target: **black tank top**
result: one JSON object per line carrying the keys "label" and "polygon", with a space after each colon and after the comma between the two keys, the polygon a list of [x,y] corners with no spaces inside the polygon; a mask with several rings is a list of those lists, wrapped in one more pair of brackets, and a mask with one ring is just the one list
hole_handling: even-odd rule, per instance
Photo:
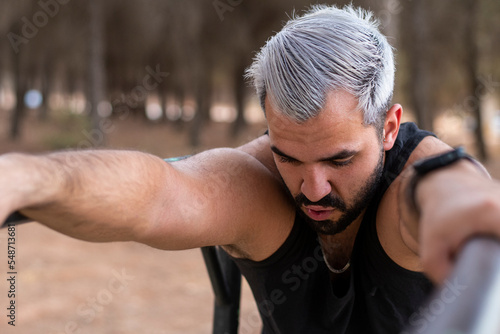
{"label": "black tank top", "polygon": [[[351,271],[349,287],[343,296],[339,298],[333,292],[330,274],[324,262],[316,233],[297,215],[292,231],[282,246],[267,259],[257,262],[246,259],[234,259],[247,280],[253,292],[263,323],[262,333],[280,333],[284,334],[303,333],[399,333],[432,289],[432,284],[422,273],[414,272],[404,269],[391,260],[382,247],[377,237],[375,219],[378,206],[382,196],[392,182],[402,170],[411,153],[423,138],[433,134],[418,129],[413,123],[404,123],[401,127],[394,147],[386,153],[383,178],[376,195],[368,207],[356,239],[351,261]],[[240,319],[242,331],[248,327],[248,319]]]}

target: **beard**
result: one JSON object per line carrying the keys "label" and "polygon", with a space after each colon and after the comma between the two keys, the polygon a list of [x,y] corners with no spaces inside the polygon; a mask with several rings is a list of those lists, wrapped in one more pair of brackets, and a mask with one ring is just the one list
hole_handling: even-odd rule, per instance
{"label": "beard", "polygon": [[[339,197],[331,193],[315,203],[307,199],[305,195],[301,193],[294,198],[299,213],[312,229],[319,234],[330,235],[334,235],[342,232],[358,218],[368,206],[374,195],[380,183],[383,171],[384,163],[384,150],[382,149],[377,165],[375,169],[361,189],[355,195],[352,205],[348,205]],[[326,208],[332,208],[342,213],[340,217],[336,220],[329,220],[317,221],[312,219],[308,216],[300,208],[304,205],[313,205],[322,206]]]}

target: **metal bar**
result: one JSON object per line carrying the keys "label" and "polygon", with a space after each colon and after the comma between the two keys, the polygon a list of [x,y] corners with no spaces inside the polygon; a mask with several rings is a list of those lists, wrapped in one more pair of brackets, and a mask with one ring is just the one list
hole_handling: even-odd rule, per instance
{"label": "metal bar", "polygon": [[239,325],[240,293],[241,295],[241,274],[238,267],[229,255],[220,247],[216,247],[216,251],[219,263],[222,270],[226,291],[228,295],[230,303],[229,304],[221,305],[214,302],[213,334],[237,334]]}
{"label": "metal bar", "polygon": [[467,242],[459,256],[452,274],[433,294],[424,307],[422,307],[409,318],[409,325],[407,331],[402,333],[423,334],[487,334],[500,333],[500,241],[489,237],[478,237]]}
{"label": "metal bar", "polygon": [[201,249],[203,256],[208,272],[209,276],[215,296],[216,304],[221,305],[229,305],[231,301],[226,289],[224,276],[217,255],[215,247],[211,246],[203,247]]}

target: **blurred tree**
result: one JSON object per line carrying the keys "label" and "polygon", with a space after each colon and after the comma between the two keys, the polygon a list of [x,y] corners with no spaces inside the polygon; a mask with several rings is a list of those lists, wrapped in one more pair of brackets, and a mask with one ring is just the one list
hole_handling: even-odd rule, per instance
{"label": "blurred tree", "polygon": [[103,5],[101,0],[88,0],[89,10],[88,8],[89,18],[89,51],[88,74],[88,86],[87,86],[90,108],[90,124],[91,142],[93,146],[104,146],[105,135],[101,120],[102,118],[99,112],[99,104],[104,101],[105,93],[105,87],[106,73],[104,65],[105,46],[104,43],[104,21]]}
{"label": "blurred tree", "polygon": [[10,8],[15,15],[9,18],[10,24],[8,27],[7,37],[9,42],[8,48],[10,52],[12,74],[12,80],[16,101],[15,107],[11,110],[9,136],[10,140],[17,140],[21,135],[21,130],[22,120],[25,114],[24,96],[28,89],[28,73],[30,45],[30,39],[37,35],[38,30],[28,18],[24,16],[20,19],[21,14],[30,10],[30,1],[18,1]]}
{"label": "blurred tree", "polygon": [[185,18],[185,24],[188,28],[186,36],[187,42],[184,47],[188,47],[184,54],[188,56],[187,61],[190,70],[189,81],[196,105],[196,111],[189,130],[189,140],[191,145],[195,147],[200,144],[200,137],[202,129],[210,118],[210,108],[212,103],[214,64],[215,58],[214,49],[221,46],[214,43],[214,39],[218,37],[215,24],[216,24],[215,17],[212,13],[213,8],[211,3],[203,0],[193,0],[188,3],[184,1],[178,13],[189,13]]}
{"label": "blurred tree", "polygon": [[[24,96],[28,90],[27,85],[27,77],[25,73],[27,69],[23,66],[23,62],[24,54],[16,54],[18,55],[12,54],[13,84],[15,92],[16,103],[11,115],[9,138],[12,140],[18,140],[21,134],[21,123],[25,113]],[[15,21],[11,27],[11,31],[20,31],[20,25]]]}
{"label": "blurred tree", "polygon": [[42,121],[46,121],[49,116],[49,105],[48,103],[54,83],[55,79],[55,64],[54,57],[50,51],[46,55],[42,56],[40,62],[40,82],[41,93],[43,98],[42,103],[39,109],[39,119]]}
{"label": "blurred tree", "polygon": [[[100,120],[95,110],[99,102],[106,99],[112,102],[115,114],[120,120],[133,113],[144,117],[147,100],[153,95],[164,109],[172,100],[181,108],[186,100],[196,101],[197,110],[194,119],[187,123],[182,115],[177,122],[190,130],[190,143],[199,144],[203,125],[210,121],[210,110],[215,95],[218,103],[233,103],[238,113],[230,133],[237,135],[245,127],[244,106],[251,91],[243,76],[244,70],[251,64],[253,56],[270,36],[296,11],[299,15],[312,3],[334,3],[341,6],[349,1],[279,0],[271,2],[190,0],[108,0],[93,8],[92,1],[61,4],[57,1],[22,0],[14,1],[0,0],[0,30],[7,38],[0,41],[0,81],[5,86],[14,87],[18,102],[11,112],[10,137],[19,136],[24,108],[22,101],[26,90],[32,88],[41,90],[46,104],[51,94],[57,93],[66,96],[84,91],[94,110],[89,113],[95,131],[99,131]],[[434,117],[451,106],[464,107],[468,97],[477,92],[478,79],[490,78],[490,84],[481,91],[498,94],[500,44],[495,39],[500,32],[500,24],[497,18],[500,8],[498,0],[476,0],[476,24],[471,21],[471,2],[467,0],[457,3],[451,0],[434,1],[354,0],[354,5],[371,9],[382,21],[382,29],[391,36],[390,40],[398,42],[398,78],[421,127],[431,129]],[[160,71],[164,75],[159,82],[144,81],[152,71]],[[48,109],[45,103],[38,112],[41,120],[49,116]],[[472,52],[471,41],[476,45],[476,53]],[[476,82],[472,83],[474,67]]]}
{"label": "blurred tree", "polygon": [[484,92],[485,88],[480,80],[479,71],[477,35],[478,5],[477,0],[466,0],[464,3],[464,9],[466,14],[464,43],[466,52],[464,57],[467,80],[467,84],[469,96],[472,97],[468,106],[475,120],[474,134],[478,158],[483,161],[488,159],[483,130],[483,124],[481,96]]}
{"label": "blurred tree", "polygon": [[497,117],[500,116],[498,110],[500,110],[500,44],[497,37],[500,36],[500,22],[498,18],[500,14],[500,1],[496,0],[481,0],[478,5],[476,21],[478,32],[476,33],[477,41],[477,45],[480,52],[480,58],[477,65],[481,74],[481,79],[483,87],[482,91],[487,96],[495,99],[497,111]]}
{"label": "blurred tree", "polygon": [[431,39],[431,22],[429,22],[429,17],[432,10],[432,5],[430,1],[424,0],[408,2],[404,11],[411,18],[402,20],[406,29],[407,39],[406,49],[409,62],[410,79],[408,83],[411,109],[414,111],[419,126],[424,129],[431,131],[433,130],[433,113],[431,107],[432,103],[430,95],[430,90],[431,72],[430,63],[432,55],[430,51],[431,47],[430,43]]}

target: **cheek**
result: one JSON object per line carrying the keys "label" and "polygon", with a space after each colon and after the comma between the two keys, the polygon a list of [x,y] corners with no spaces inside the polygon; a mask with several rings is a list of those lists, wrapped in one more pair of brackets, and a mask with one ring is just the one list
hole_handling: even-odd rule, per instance
{"label": "cheek", "polygon": [[300,192],[301,179],[300,174],[298,170],[292,166],[285,164],[277,163],[277,167],[282,179],[287,187],[290,193],[294,196],[298,195]]}
{"label": "cheek", "polygon": [[349,202],[358,188],[360,183],[360,179],[359,170],[354,166],[346,169],[339,170],[335,170],[335,172],[331,174],[330,180],[331,180],[334,191],[337,195],[345,201]]}
{"label": "cheek", "polygon": [[349,202],[356,198],[358,194],[367,184],[371,178],[378,164],[378,158],[373,161],[357,164],[355,164],[349,168],[336,171],[334,178],[334,187],[340,197]]}

